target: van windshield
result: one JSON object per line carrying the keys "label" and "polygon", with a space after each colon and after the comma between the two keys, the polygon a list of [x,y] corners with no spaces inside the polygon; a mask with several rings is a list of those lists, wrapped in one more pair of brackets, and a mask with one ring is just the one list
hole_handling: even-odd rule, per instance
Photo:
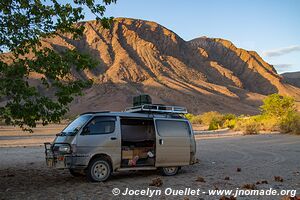
{"label": "van windshield", "polygon": [[60,136],[70,136],[75,135],[86,122],[90,119],[92,115],[82,115],[80,116],[70,123],[60,134]]}

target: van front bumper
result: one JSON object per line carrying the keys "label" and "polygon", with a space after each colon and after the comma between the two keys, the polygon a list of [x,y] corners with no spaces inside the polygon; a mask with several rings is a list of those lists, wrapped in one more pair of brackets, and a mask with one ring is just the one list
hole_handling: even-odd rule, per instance
{"label": "van front bumper", "polygon": [[[54,151],[54,145],[50,143],[44,143],[45,149],[45,155],[46,165],[51,168],[64,169],[84,169],[87,167],[88,159],[86,156],[82,156],[74,155],[71,153],[63,153],[56,151]],[[56,145],[58,144],[56,143],[55,143]]]}
{"label": "van front bumper", "polygon": [[71,168],[72,164],[72,155],[68,153],[61,153],[57,151],[54,151],[54,145],[50,143],[44,143],[45,149],[45,156],[46,164],[48,167],[61,169],[70,168]]}

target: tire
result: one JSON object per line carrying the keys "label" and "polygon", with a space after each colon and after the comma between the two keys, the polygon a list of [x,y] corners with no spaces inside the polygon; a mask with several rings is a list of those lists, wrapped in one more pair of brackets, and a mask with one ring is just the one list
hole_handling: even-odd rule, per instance
{"label": "tire", "polygon": [[87,169],[87,173],[86,174],[89,181],[94,182],[103,182],[107,180],[110,177],[111,173],[111,167],[110,162],[105,159],[100,157],[101,158],[96,158],[91,161]]}
{"label": "tire", "polygon": [[173,176],[177,174],[180,168],[181,167],[162,167],[161,170],[162,175],[167,176]]}
{"label": "tire", "polygon": [[78,177],[83,176],[83,175],[80,170],[70,169],[69,170],[70,174],[74,176],[74,177]]}

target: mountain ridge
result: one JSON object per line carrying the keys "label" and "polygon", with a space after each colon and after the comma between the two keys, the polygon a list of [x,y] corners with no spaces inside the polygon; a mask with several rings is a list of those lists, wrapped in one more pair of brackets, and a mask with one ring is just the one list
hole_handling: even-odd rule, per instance
{"label": "mountain ridge", "polygon": [[296,71],[298,72],[288,72],[281,74],[281,75],[287,83],[295,86],[300,88],[300,71]]}
{"label": "mountain ridge", "polygon": [[[265,96],[272,93],[278,93],[293,96],[300,100],[300,89],[284,82],[282,76],[278,75],[274,67],[265,62],[256,52],[243,50],[236,47],[228,40],[213,38],[197,38],[190,41],[186,41],[172,31],[154,22],[125,18],[116,18],[110,29],[104,29],[95,21],[80,22],[85,28],[83,37],[77,40],[72,40],[70,35],[61,35],[51,38],[42,39],[42,45],[60,51],[67,49],[77,48],[80,52],[90,53],[100,63],[95,69],[78,72],[73,71],[73,78],[78,79],[93,79],[95,84],[90,88],[84,91],[84,96],[78,97],[71,103],[70,110],[71,115],[90,110],[122,110],[131,105],[132,96],[143,93],[149,93],[155,103],[186,106],[191,113],[199,113],[214,110],[222,112],[231,112],[239,114],[255,114],[259,112],[258,107]],[[32,74],[32,80],[38,80],[38,74]]]}

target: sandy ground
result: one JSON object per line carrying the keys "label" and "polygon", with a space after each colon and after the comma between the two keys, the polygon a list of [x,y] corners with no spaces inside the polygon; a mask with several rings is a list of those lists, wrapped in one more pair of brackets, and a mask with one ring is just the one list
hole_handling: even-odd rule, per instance
{"label": "sandy ground", "polygon": [[[300,136],[282,135],[278,134],[270,135],[244,136],[232,134],[232,137],[214,137],[198,136],[197,143],[197,156],[201,162],[193,166],[183,167],[178,175],[171,177],[163,177],[156,171],[151,171],[125,172],[114,174],[108,182],[102,183],[91,183],[87,182],[85,177],[74,177],[66,170],[62,170],[50,169],[45,166],[44,157],[44,150],[40,142],[49,141],[53,140],[53,132],[56,133],[56,129],[60,129],[54,126],[53,130],[36,133],[37,136],[27,135],[9,134],[1,129],[0,134],[0,199],[147,199],[147,197],[135,196],[113,196],[111,190],[117,187],[123,192],[126,188],[133,189],[147,189],[152,179],[159,177],[163,180],[163,185],[158,188],[151,186],[150,189],[164,189],[170,187],[174,189],[183,189],[187,188],[198,189],[205,191],[216,188],[223,189],[236,189],[247,183],[255,183],[262,180],[267,180],[269,184],[263,184],[257,185],[257,189],[267,189],[272,188],[279,189],[296,189],[299,196],[300,190]],[[278,196],[273,197],[263,196],[241,196],[236,199],[282,199]],[[202,193],[199,197],[192,196],[188,196],[189,199],[219,199],[219,196],[209,196]],[[152,199],[184,199],[185,196],[156,196]],[[274,176],[280,176],[285,180],[282,182],[274,182]],[[205,179],[205,183],[195,181],[199,175]],[[227,175],[231,180],[223,180]],[[237,168],[241,168],[241,172],[237,172]]]}
{"label": "sandy ground", "polygon": [[44,127],[40,125],[33,129],[33,133],[28,132],[28,131],[24,132],[19,128],[18,127],[6,126],[0,126],[0,147],[7,147],[28,146],[37,146],[41,145],[45,142],[49,142],[53,141],[55,134],[60,132],[66,125],[67,124],[50,124],[52,125],[44,126]]}

